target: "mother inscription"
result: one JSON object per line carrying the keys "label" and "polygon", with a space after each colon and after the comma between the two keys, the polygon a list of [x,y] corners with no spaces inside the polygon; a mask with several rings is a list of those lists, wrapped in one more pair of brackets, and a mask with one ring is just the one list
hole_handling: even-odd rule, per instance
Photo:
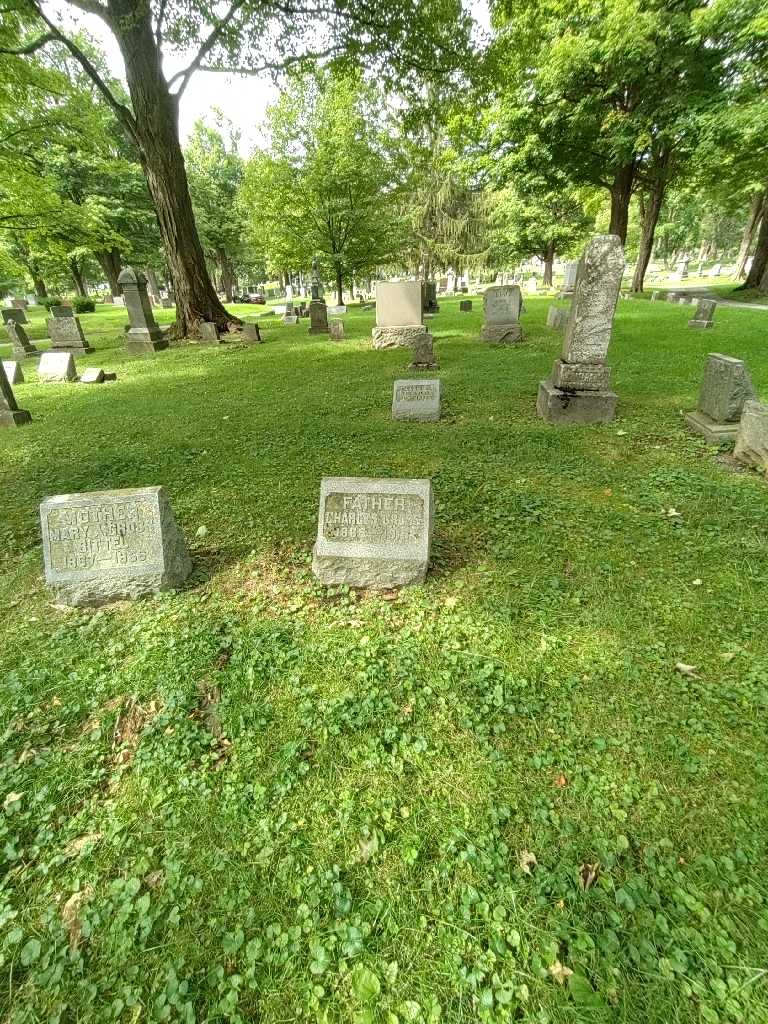
{"label": "mother inscription", "polygon": [[191,570],[191,563],[184,539],[178,528],[163,488],[149,487],[54,496],[43,500],[40,509],[46,578],[56,602],[70,605],[98,605],[121,599],[131,599],[181,586]]}
{"label": "mother inscription", "polygon": [[433,507],[431,481],[424,479],[379,479],[348,477],[322,478],[317,539],[313,554],[313,572],[323,584],[387,589],[424,581],[428,566],[432,533]]}

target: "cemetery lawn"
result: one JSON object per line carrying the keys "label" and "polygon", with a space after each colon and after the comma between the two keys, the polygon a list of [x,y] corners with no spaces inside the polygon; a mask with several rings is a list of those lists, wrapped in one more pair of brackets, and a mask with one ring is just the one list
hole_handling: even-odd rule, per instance
{"label": "cemetery lawn", "polygon": [[[611,355],[620,418],[602,427],[553,428],[535,417],[536,387],[558,353],[560,334],[544,326],[549,299],[526,298],[524,347],[492,348],[478,342],[482,302],[466,315],[449,299],[432,322],[444,391],[444,420],[422,424],[390,421],[392,381],[407,374],[405,351],[371,351],[372,312],[349,312],[341,344],[266,319],[264,346],[185,347],[131,361],[121,348],[125,310],[102,307],[81,320],[96,353],[76,361],[117,371],[118,381],[100,386],[39,383],[31,360],[15,395],[34,423],[0,433],[0,685],[1,1021],[8,1022],[180,1021],[589,1024],[763,1024],[768,1018],[768,741],[768,486],[687,431],[680,414],[695,407],[707,351],[744,357],[759,391],[768,398],[768,312],[719,308],[713,331],[688,330],[691,307],[620,301]],[[44,589],[37,509],[46,494],[163,484],[193,553],[195,572],[184,592],[93,611],[52,609]],[[436,501],[433,565],[425,585],[385,595],[326,592],[309,572],[322,475],[432,477]],[[34,310],[30,337],[43,338],[42,311]]]}

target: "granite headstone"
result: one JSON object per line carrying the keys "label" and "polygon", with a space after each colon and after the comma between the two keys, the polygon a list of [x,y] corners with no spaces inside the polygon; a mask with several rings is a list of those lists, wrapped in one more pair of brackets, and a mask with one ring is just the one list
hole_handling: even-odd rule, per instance
{"label": "granite headstone", "polygon": [[734,457],[739,461],[768,475],[768,405],[752,400],[747,400],[744,405],[736,439]]}
{"label": "granite headstone", "polygon": [[438,379],[425,379],[421,380],[395,380],[393,389],[392,418],[396,419],[426,421],[439,421],[441,412],[441,385]]}
{"label": "granite headstone", "polygon": [[758,398],[744,361],[718,353],[710,353],[705,368],[697,409],[685,416],[686,423],[713,445],[735,440],[744,405],[747,401]]}

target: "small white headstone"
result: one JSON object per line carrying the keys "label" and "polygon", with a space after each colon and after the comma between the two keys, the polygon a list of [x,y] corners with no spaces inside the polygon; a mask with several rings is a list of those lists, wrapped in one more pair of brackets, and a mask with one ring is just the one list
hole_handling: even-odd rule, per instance
{"label": "small white headstone", "polygon": [[16,361],[9,361],[3,360],[3,367],[9,382],[12,385],[24,383],[24,377],[20,363]]}
{"label": "small white headstone", "polygon": [[63,352],[44,352],[41,357],[38,367],[38,374],[41,379],[48,380],[63,380],[72,381],[76,379],[77,375],[74,359],[71,353]]}

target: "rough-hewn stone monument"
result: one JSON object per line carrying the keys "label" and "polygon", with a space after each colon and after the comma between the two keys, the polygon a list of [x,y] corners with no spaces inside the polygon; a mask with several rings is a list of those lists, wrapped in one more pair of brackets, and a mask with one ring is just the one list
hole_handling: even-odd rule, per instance
{"label": "rough-hewn stone monument", "polygon": [[344,323],[338,320],[334,320],[329,323],[330,336],[335,340],[343,340],[344,336]]}
{"label": "rough-hewn stone monument", "polygon": [[155,319],[148,293],[148,282],[144,273],[127,265],[117,279],[122,289],[130,325],[126,335],[126,349],[130,354],[149,354],[168,348],[168,341]]}
{"label": "rough-hewn stone monument", "polygon": [[696,312],[694,317],[687,322],[689,327],[706,329],[713,327],[713,318],[717,304],[716,300],[704,298],[700,298],[697,302]]}
{"label": "rough-hewn stone monument", "polygon": [[186,543],[178,528],[163,487],[148,487],[54,496],[43,500],[40,510],[46,578],[56,602],[75,606],[98,605],[121,599],[130,599],[182,586],[192,569]]}
{"label": "rough-hewn stone monument", "polygon": [[433,505],[431,481],[427,479],[378,479],[347,477],[323,478],[321,485],[317,540],[313,552],[313,572],[323,584],[389,589],[423,581],[428,568],[433,520]]}
{"label": "rough-hewn stone monument", "polygon": [[590,241],[580,262],[561,358],[555,361],[551,378],[540,382],[537,411],[544,420],[551,423],[585,423],[608,422],[614,417],[617,396],[610,388],[610,369],[606,364],[616,306],[625,264],[622,242],[617,235],[599,235]]}
{"label": "rough-hewn stone monument", "polygon": [[37,349],[29,340],[24,328],[13,321],[6,321],[5,328],[12,345],[12,354],[14,358],[18,360],[33,357],[39,354]]}
{"label": "rough-hewn stone monument", "polygon": [[487,288],[483,295],[483,309],[484,321],[480,336],[481,340],[498,344],[516,344],[523,340],[519,317],[522,310],[522,300],[520,288],[516,285],[501,285]]}
{"label": "rough-hewn stone monument", "polygon": [[430,422],[439,420],[441,411],[441,385],[439,379],[406,380],[395,380],[393,390],[392,419],[414,420]]}
{"label": "rough-hewn stone monument", "polygon": [[752,400],[747,400],[744,405],[737,435],[734,456],[739,461],[768,475],[768,405]]}
{"label": "rough-hewn stone monument", "polygon": [[705,368],[697,409],[685,416],[686,423],[713,445],[735,441],[744,406],[747,401],[758,398],[744,361],[718,353],[710,353]]}
{"label": "rough-hewn stone monument", "polygon": [[426,332],[422,319],[421,281],[404,281],[400,282],[376,282],[376,326],[372,329],[373,348],[385,348],[401,346],[412,346],[417,336]]}
{"label": "rough-hewn stone monument", "polygon": [[31,421],[31,416],[28,411],[19,409],[12,388],[5,371],[4,364],[0,363],[0,427],[10,427],[23,425]]}
{"label": "rough-hewn stone monument", "polygon": [[42,353],[38,367],[38,375],[43,380],[64,381],[73,381],[77,379],[77,371],[72,353],[49,351]]}

